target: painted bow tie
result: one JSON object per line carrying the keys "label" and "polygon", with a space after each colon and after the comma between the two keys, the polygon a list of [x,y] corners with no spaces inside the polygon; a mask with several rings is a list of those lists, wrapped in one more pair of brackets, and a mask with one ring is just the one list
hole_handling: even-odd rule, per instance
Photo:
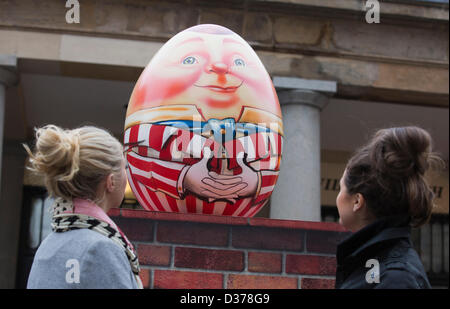
{"label": "painted bow tie", "polygon": [[237,138],[257,133],[270,132],[268,128],[251,123],[242,123],[240,122],[236,123],[234,118],[226,118],[221,120],[213,118],[206,122],[186,121],[181,120],[179,121],[168,121],[157,123],[161,125],[168,125],[182,129],[189,128],[193,133],[201,135],[207,138],[214,137],[214,140],[219,143],[224,143]]}

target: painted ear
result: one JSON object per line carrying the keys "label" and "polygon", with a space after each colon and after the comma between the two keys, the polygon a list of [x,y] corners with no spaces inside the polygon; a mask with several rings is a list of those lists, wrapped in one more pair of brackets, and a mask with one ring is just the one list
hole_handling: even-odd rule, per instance
{"label": "painted ear", "polygon": [[359,193],[356,193],[354,199],[353,211],[355,212],[362,209],[365,205],[365,199],[363,195]]}

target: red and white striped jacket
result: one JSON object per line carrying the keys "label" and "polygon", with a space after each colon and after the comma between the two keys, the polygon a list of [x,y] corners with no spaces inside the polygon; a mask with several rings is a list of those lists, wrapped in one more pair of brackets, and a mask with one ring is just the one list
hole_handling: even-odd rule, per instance
{"label": "red and white striped jacket", "polygon": [[[130,127],[125,131],[124,142],[128,167],[127,173],[130,185],[138,200],[144,208],[154,211],[159,211],[212,214],[251,217],[258,212],[260,208],[264,206],[272,192],[278,176],[282,149],[282,135],[272,132],[260,132],[234,139],[222,144],[198,134],[193,133],[187,130],[165,125],[142,123]],[[246,162],[259,176],[259,182],[257,191],[254,196],[241,198],[234,203],[219,200],[211,202],[185,191],[182,185],[184,177],[189,167],[203,158],[203,151],[207,146],[215,153],[209,164],[212,172],[236,175],[241,174],[241,169],[236,161],[237,153],[246,153]]]}

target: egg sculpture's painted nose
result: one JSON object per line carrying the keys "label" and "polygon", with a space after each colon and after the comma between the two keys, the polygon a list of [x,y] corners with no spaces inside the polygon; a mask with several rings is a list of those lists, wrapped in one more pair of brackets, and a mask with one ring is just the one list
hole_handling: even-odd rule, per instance
{"label": "egg sculpture's painted nose", "polygon": [[228,67],[225,63],[221,62],[216,62],[211,64],[210,71],[214,72],[218,74],[224,74],[228,73]]}

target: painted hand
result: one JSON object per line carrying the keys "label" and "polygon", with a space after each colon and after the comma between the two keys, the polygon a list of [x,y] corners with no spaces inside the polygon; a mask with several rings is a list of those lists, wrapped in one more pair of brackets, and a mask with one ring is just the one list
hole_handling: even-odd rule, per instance
{"label": "painted hand", "polygon": [[258,187],[259,176],[256,171],[249,167],[244,161],[244,157],[243,153],[238,153],[236,160],[240,167],[241,167],[242,171],[239,175],[233,176],[229,176],[218,174],[214,172],[209,172],[209,176],[214,179],[215,182],[222,182],[226,181],[232,177],[241,179],[241,183],[246,185],[241,187],[238,191],[234,191],[238,196],[239,198],[244,197],[254,196]]}
{"label": "painted hand", "polygon": [[243,182],[241,176],[237,176],[217,175],[221,177],[211,177],[207,166],[208,160],[212,158],[213,154],[209,148],[205,148],[203,158],[198,162],[189,168],[183,181],[183,186],[184,190],[188,190],[198,196],[201,197],[207,198],[209,202],[221,199],[234,203],[239,196],[237,192],[247,187],[247,184]]}

